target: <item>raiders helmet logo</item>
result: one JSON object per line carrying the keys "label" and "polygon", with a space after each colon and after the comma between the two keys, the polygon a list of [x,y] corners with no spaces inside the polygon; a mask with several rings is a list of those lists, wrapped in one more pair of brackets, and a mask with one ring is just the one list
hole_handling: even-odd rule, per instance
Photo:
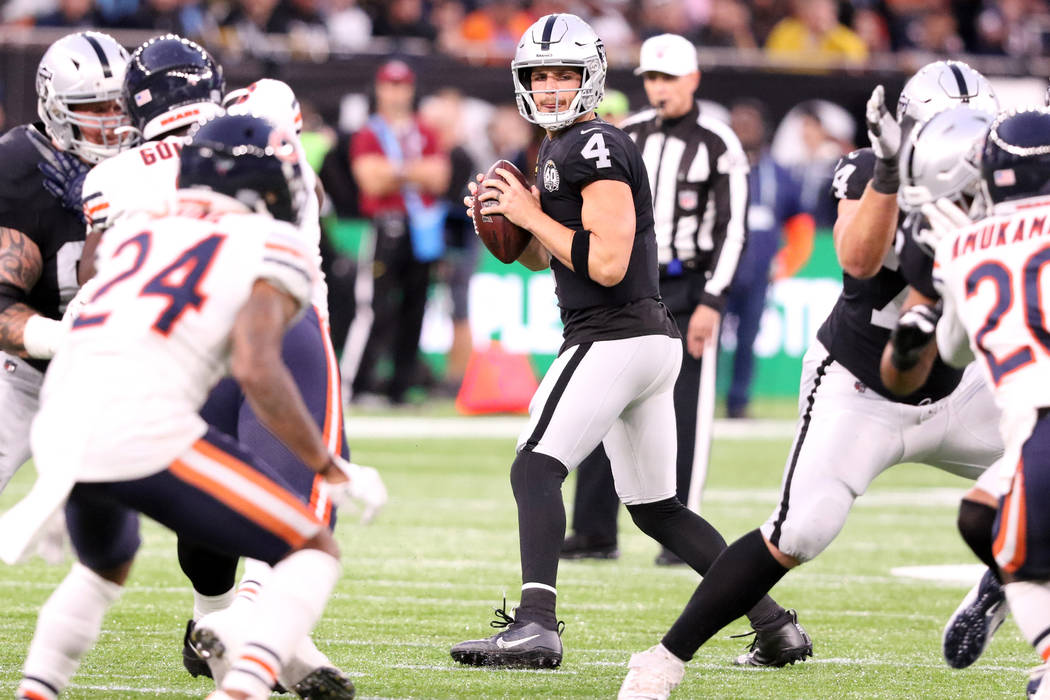
{"label": "raiders helmet logo", "polygon": [[554,192],[560,187],[560,176],[554,161],[549,159],[545,162],[543,173],[543,181],[545,189],[549,192]]}

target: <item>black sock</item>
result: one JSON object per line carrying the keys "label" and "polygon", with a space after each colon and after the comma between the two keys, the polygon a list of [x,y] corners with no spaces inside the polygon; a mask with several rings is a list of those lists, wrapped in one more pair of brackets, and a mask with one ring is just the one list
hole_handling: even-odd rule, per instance
{"label": "black sock", "polygon": [[788,571],[770,553],[759,531],[755,530],[743,536],[727,548],[713,564],[679,617],[661,641],[667,649],[683,660],[690,660],[699,647],[725,626],[752,608]]}
{"label": "black sock", "polygon": [[235,586],[238,557],[222,554],[193,542],[184,541],[181,537],[177,542],[177,553],[180,566],[196,592],[208,596],[217,596],[229,591]]}
{"label": "black sock", "polygon": [[991,506],[964,498],[960,504],[957,522],[957,527],[965,542],[980,560],[988,566],[996,577],[1001,582],[999,569],[994,557],[993,548],[993,530],[997,509]]}
{"label": "black sock", "polygon": [[[511,483],[518,510],[519,539],[523,584],[536,583],[555,589],[560,549],[565,535],[566,519],[561,487],[568,471],[562,463],[552,457],[523,449],[514,460],[511,470]],[[555,594],[550,590],[532,588],[523,590],[522,603],[518,610],[518,619],[534,620],[554,630],[557,624],[554,610]]]}

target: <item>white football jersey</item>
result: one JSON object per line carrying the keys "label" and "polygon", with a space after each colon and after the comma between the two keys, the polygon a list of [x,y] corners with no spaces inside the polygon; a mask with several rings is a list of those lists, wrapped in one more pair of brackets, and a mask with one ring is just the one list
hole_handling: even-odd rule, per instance
{"label": "white football jersey", "polygon": [[[161,140],[149,142],[123,152],[96,165],[85,178],[83,189],[83,205],[89,232],[104,232],[126,215],[144,212],[170,212],[173,205],[179,168],[179,154],[186,137],[170,136]],[[315,287],[310,298],[324,321],[328,320],[327,285],[321,272],[319,202],[316,196],[317,176],[307,162],[300,141],[292,134],[290,138],[297,148],[304,185],[308,194],[301,215],[301,236],[312,248],[311,256],[316,266]]]}
{"label": "white football jersey", "polygon": [[[305,308],[309,303],[315,269],[312,252],[294,226],[259,214],[192,215],[183,206],[177,216],[159,217],[144,214],[126,217],[106,232],[99,247],[97,286],[51,366],[41,393],[41,408],[36,422],[47,428],[41,434],[68,434],[77,480],[92,481],[135,478],[159,471],[207,430],[198,413],[213,385],[226,373],[232,324],[259,279],[283,289]],[[72,420],[80,425],[68,433],[54,428]]]}
{"label": "white football jersey", "polygon": [[[1050,274],[1050,198],[1038,197],[998,205],[991,216],[946,236],[938,245],[934,265],[934,282],[944,297],[945,314],[940,323],[964,329],[972,351],[992,387],[998,404],[1004,415],[1017,410],[1027,410],[1048,405],[1046,386],[1050,386],[1050,305]],[[938,328],[942,356],[957,354],[956,348],[944,347],[944,338],[956,335]]]}

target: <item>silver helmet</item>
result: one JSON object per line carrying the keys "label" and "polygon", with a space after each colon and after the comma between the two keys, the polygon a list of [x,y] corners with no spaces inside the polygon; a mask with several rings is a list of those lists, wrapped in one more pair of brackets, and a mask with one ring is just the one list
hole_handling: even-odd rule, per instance
{"label": "silver helmet", "polygon": [[[551,131],[563,130],[581,116],[596,108],[603,96],[607,69],[607,62],[603,42],[586,22],[573,14],[551,14],[541,18],[526,30],[519,43],[511,65],[517,105],[520,113],[527,120]],[[541,66],[552,67],[571,67],[582,71],[582,82],[567,110],[550,113],[540,112],[533,97],[538,91],[531,90],[531,73],[533,68]]]}
{"label": "silver helmet", "polygon": [[898,198],[901,209],[906,212],[915,212],[924,205],[945,197],[968,211],[977,192],[980,179],[979,153],[994,116],[964,103],[939,113],[912,129],[901,148],[899,159],[901,180]]}
{"label": "silver helmet", "polygon": [[984,112],[993,117],[999,112],[999,104],[991,84],[982,74],[961,61],[945,60],[927,64],[911,77],[904,86],[899,97],[896,117],[905,137],[915,125],[925,122],[936,114],[960,103],[968,104],[974,109]]}
{"label": "silver helmet", "polygon": [[[83,31],[66,36],[52,44],[41,59],[36,76],[36,90],[38,98],[38,113],[48,134],[59,148],[72,153],[89,163],[98,163],[131,145],[134,137],[132,130],[120,128],[130,125],[126,114],[98,116],[74,110],[76,105],[114,101],[122,102],[123,81],[129,56],[126,50],[109,35],[93,31]],[[95,143],[84,138],[84,128],[101,133],[101,143]]]}

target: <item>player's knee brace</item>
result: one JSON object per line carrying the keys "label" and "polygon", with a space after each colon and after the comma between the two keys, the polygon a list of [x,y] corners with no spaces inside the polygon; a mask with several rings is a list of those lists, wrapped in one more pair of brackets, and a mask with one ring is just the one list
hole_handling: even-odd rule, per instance
{"label": "player's knee brace", "polygon": [[522,450],[517,455],[511,467],[510,476],[512,490],[516,500],[520,503],[524,497],[548,493],[555,490],[560,495],[561,486],[568,473],[566,466],[553,457],[528,450]]}
{"label": "player's knee brace", "polygon": [[993,529],[997,511],[994,507],[963,498],[960,505],[957,522],[958,529],[963,539],[979,559],[989,567],[998,579],[999,573],[993,551]]}
{"label": "player's knee brace", "polygon": [[663,500],[649,503],[628,505],[626,507],[636,525],[646,534],[660,542],[664,541],[669,533],[668,531],[676,526],[677,522],[675,516],[686,509],[675,495]]}

